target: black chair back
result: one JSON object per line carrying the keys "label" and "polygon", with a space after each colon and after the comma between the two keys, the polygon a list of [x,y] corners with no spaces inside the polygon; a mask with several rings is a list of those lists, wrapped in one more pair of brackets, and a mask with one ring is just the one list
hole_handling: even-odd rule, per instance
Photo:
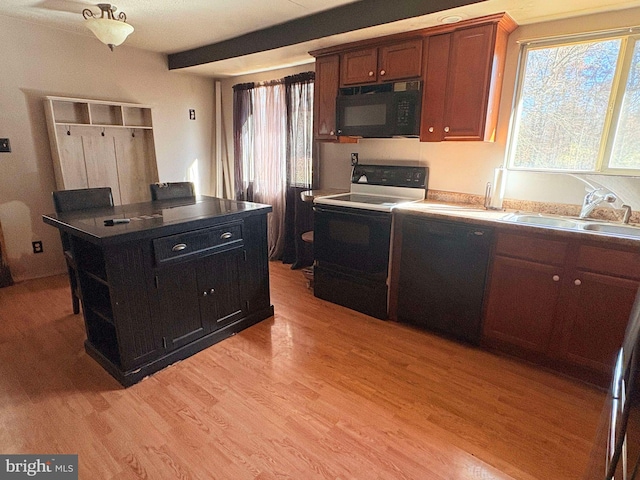
{"label": "black chair back", "polygon": [[98,187],[96,188],[65,190],[57,191],[53,192],[53,200],[56,213],[61,213],[78,210],[105,207],[110,207],[114,206],[112,191],[110,187]]}
{"label": "black chair back", "polygon": [[[52,193],[54,206],[56,213],[61,213],[96,208],[114,207],[112,191],[110,187],[93,188],[56,191]],[[62,246],[68,271],[71,292],[73,313],[78,314],[80,310],[80,291],[78,282],[76,261],[71,250],[71,239],[69,234],[60,230]]]}
{"label": "black chair back", "polygon": [[150,184],[151,197],[153,201],[160,200],[187,198],[195,198],[195,190],[193,182],[170,182],[168,183],[158,183]]}

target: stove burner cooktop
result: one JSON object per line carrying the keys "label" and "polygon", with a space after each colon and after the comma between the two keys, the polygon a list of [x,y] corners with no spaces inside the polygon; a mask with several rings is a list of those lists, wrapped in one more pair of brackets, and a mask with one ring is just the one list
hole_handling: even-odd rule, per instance
{"label": "stove burner cooktop", "polygon": [[379,205],[394,206],[400,203],[403,203],[416,200],[404,197],[397,197],[377,195],[371,195],[350,193],[348,194],[343,194],[331,197],[335,200],[347,202],[371,204],[374,205]]}
{"label": "stove burner cooktop", "polygon": [[420,201],[424,199],[426,194],[426,183],[429,170],[425,167],[370,165],[357,165],[353,167],[350,193],[334,195],[316,198],[315,203],[320,204],[390,212],[394,207],[404,203]]}

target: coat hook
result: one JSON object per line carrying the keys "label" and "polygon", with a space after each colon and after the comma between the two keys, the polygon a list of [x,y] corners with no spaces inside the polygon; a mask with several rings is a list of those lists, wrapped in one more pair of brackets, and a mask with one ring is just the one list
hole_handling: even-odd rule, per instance
{"label": "coat hook", "polygon": [[135,137],[135,131],[133,128],[131,131],[131,135],[134,139]]}
{"label": "coat hook", "polygon": [[102,136],[104,137],[105,135],[105,130],[106,129],[102,128],[101,135]]}
{"label": "coat hook", "polygon": [[70,136],[71,135],[70,130],[70,126],[67,126],[66,134]]}

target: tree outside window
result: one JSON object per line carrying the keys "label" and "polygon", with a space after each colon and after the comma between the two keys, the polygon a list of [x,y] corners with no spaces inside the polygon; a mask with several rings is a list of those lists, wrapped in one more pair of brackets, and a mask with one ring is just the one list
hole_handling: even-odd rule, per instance
{"label": "tree outside window", "polygon": [[522,45],[515,114],[510,139],[509,168],[526,170],[578,172],[595,172],[640,175],[640,60],[640,44],[635,36],[622,36]]}

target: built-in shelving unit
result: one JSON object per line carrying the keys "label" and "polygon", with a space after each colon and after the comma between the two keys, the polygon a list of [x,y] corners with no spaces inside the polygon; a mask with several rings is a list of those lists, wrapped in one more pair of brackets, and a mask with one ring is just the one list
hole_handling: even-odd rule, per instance
{"label": "built-in shelving unit", "polygon": [[107,276],[104,252],[96,245],[74,237],[72,242],[78,270],[79,280],[81,287],[83,308],[85,313],[85,321],[88,340],[102,355],[115,365],[121,364],[117,331],[115,324],[109,280]]}
{"label": "built-in shelving unit", "polygon": [[131,128],[152,129],[151,107],[137,104],[117,103],[93,100],[86,100],[61,97],[45,97],[50,107],[53,120],[56,125],[75,126],[86,125]]}
{"label": "built-in shelving unit", "polygon": [[50,96],[45,98],[45,108],[57,190],[111,186],[115,205],[145,201],[150,199],[148,184],[158,182],[151,107],[138,104]]}

